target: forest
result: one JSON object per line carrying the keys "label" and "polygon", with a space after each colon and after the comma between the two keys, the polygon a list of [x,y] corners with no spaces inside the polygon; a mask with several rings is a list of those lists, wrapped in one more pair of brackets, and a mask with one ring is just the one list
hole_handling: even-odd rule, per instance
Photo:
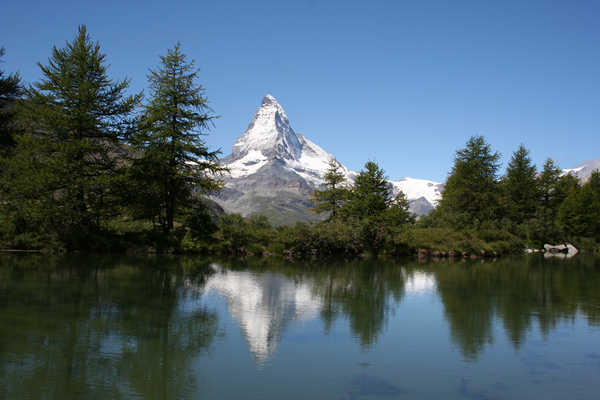
{"label": "forest", "polygon": [[396,197],[382,167],[373,161],[366,162],[354,182],[346,182],[336,160],[331,160],[323,185],[313,193],[314,212],[323,218],[320,222],[274,227],[266,217],[227,214],[210,198],[221,190],[227,170],[219,164],[220,152],[208,148],[205,139],[216,122],[193,60],[189,60],[178,43],[161,56],[157,66],[149,68],[147,92],[129,94],[129,79],[115,80],[109,76],[107,57],[82,24],[75,38],[63,48],[54,47],[46,64],[39,63],[42,80],[26,86],[18,74],[0,70],[0,249],[111,252],[152,252],[244,255],[278,255],[297,258],[310,257],[404,256],[424,251],[434,255],[489,256],[523,252],[525,248],[539,248],[545,243],[570,243],[591,253],[600,251],[600,172],[595,171],[585,183],[566,173],[549,157],[539,171],[530,159],[530,151],[521,144],[513,153],[505,172],[501,174],[501,156],[480,136],[469,137],[463,148],[457,151],[439,205],[429,215],[417,218],[408,211],[408,201],[401,191]]}

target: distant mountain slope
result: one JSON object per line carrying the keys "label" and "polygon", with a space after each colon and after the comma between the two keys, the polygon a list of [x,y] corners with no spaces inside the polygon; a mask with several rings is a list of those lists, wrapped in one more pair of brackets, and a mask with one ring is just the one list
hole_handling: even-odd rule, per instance
{"label": "distant mountain slope", "polygon": [[579,166],[571,169],[564,169],[563,172],[565,174],[569,173],[575,175],[580,181],[584,182],[588,180],[594,170],[600,170],[600,158],[597,159],[586,161]]}
{"label": "distant mountain slope", "polygon": [[[323,183],[323,176],[333,155],[294,131],[283,108],[272,95],[267,93],[244,134],[235,141],[231,154],[222,160],[222,164],[230,168],[230,175],[225,178],[225,188],[216,200],[227,212],[235,212],[245,215],[258,214],[267,215],[275,224],[285,224],[300,221],[313,221],[319,219],[309,208],[313,206],[310,200],[311,193]],[[441,196],[442,185],[435,182],[410,178],[404,178],[391,182],[395,191],[402,190],[410,201],[412,211],[420,215],[431,211]],[[339,164],[348,182],[352,182],[356,173]]]}

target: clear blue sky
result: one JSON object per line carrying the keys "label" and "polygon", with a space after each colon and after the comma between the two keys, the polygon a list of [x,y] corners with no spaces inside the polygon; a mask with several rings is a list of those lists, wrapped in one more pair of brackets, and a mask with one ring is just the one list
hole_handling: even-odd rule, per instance
{"label": "clear blue sky", "polygon": [[216,113],[222,116],[207,141],[212,148],[220,147],[228,155],[235,139],[242,134],[265,93],[272,93],[283,105],[295,129],[335,155],[343,163],[356,171],[369,159],[378,161],[392,179],[409,176],[443,181],[452,165],[454,153],[472,135],[483,134],[506,161],[520,143],[525,143],[539,167],[546,157],[553,157],[564,169],[600,155],[600,2],[596,1],[348,1],[111,1],[93,2],[88,1],[5,1],[0,16],[0,46],[7,48],[2,67],[7,72],[19,71],[28,84],[41,78],[37,62],[47,63],[52,44],[61,47],[75,36],[78,24],[86,24],[93,39],[99,41],[111,67],[108,72],[115,78],[130,77],[134,91],[146,88],[146,70],[157,65],[158,57],[180,40],[185,53],[196,60],[207,95]]}

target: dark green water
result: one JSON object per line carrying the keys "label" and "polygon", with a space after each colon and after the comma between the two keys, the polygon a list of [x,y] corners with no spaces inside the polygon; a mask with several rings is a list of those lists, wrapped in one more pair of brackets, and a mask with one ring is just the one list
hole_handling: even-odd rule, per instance
{"label": "dark green water", "polygon": [[213,262],[200,258],[147,258],[0,256],[0,399],[394,399],[598,399],[600,391],[600,259],[547,260],[537,257],[481,263],[354,262],[346,264],[294,264],[281,261]]}

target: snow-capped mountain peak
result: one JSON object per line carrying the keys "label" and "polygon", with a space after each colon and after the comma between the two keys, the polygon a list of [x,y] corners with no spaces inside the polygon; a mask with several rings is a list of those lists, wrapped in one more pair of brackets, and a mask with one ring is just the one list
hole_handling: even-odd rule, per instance
{"label": "snow-capped mountain peak", "polygon": [[232,154],[236,158],[241,158],[252,152],[258,152],[267,157],[279,156],[284,159],[297,159],[300,157],[301,145],[295,133],[290,124],[287,116],[283,108],[272,95],[268,94],[264,96],[259,108],[256,112],[245,133],[234,142]]}
{"label": "snow-capped mountain peak", "polygon": [[[231,155],[226,161],[233,178],[240,178],[254,173],[271,161],[278,159],[283,163],[284,167],[299,175],[313,185],[319,186],[322,182],[322,177],[329,166],[329,161],[333,158],[331,154],[293,130],[284,109],[272,95],[266,94],[263,99],[259,108],[256,112],[245,133],[235,141]],[[349,180],[354,176],[352,172],[340,164],[341,168]]]}
{"label": "snow-capped mountain peak", "polygon": [[[313,205],[311,198],[313,191],[324,183],[323,179],[333,155],[294,130],[281,104],[272,95],[266,94],[244,134],[235,141],[231,154],[221,161],[223,165],[229,168],[230,174],[225,180],[225,188],[216,199],[226,211],[239,213],[243,215],[261,214],[271,216],[276,223],[293,223],[297,221],[311,221],[319,218],[310,209]],[[430,181],[408,178],[393,182],[394,194],[401,190],[406,194],[413,212],[420,215],[425,214],[433,209],[441,196],[443,185]],[[353,182],[357,174],[337,162],[349,185]]]}

